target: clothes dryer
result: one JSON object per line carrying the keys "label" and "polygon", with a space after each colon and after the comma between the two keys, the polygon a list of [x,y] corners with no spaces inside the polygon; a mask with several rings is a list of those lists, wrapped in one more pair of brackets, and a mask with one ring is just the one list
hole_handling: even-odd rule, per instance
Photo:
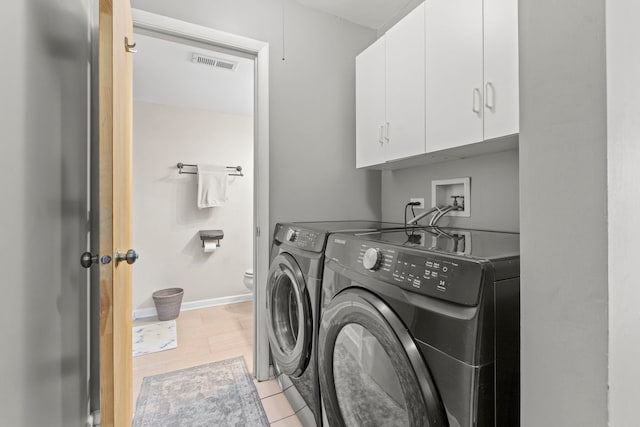
{"label": "clothes dryer", "polygon": [[332,234],[327,244],[323,282],[322,316],[319,328],[318,361],[323,411],[330,426],[412,426],[417,427],[452,426],[519,426],[519,234],[453,229],[422,228],[409,231],[385,231],[360,235]]}

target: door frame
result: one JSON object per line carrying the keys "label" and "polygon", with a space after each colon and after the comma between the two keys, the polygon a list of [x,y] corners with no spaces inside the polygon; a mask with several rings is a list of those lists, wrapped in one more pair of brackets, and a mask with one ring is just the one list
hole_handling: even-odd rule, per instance
{"label": "door frame", "polygon": [[254,300],[254,353],[253,372],[258,380],[266,380],[270,378],[269,347],[266,325],[266,282],[269,266],[269,134],[269,47],[268,43],[244,37],[137,9],[132,9],[134,32],[138,29],[189,40],[236,52],[254,58],[254,170],[253,215],[254,238],[253,243],[253,263],[255,283]]}

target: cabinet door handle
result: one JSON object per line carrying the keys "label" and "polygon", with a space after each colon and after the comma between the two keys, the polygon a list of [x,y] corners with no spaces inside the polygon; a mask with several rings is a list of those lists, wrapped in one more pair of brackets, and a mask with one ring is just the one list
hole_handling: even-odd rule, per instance
{"label": "cabinet door handle", "polygon": [[485,107],[493,111],[493,110],[495,106],[495,90],[494,86],[491,82],[487,82],[485,85]]}
{"label": "cabinet door handle", "polygon": [[390,140],[389,133],[390,123],[388,122],[386,122],[385,139],[388,144]]}
{"label": "cabinet door handle", "polygon": [[480,89],[474,87],[473,92],[472,107],[472,111],[477,114],[480,114],[480,110],[482,103],[481,98],[481,94]]}
{"label": "cabinet door handle", "polygon": [[384,125],[380,125],[379,132],[379,143],[382,144],[384,143],[383,137],[384,129]]}

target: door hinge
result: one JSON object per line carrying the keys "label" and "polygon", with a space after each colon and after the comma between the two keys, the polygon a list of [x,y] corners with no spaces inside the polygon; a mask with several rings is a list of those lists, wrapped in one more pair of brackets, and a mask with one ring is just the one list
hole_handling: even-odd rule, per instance
{"label": "door hinge", "polygon": [[256,226],[256,236],[259,237],[260,237],[260,227],[258,226]]}
{"label": "door hinge", "polygon": [[137,43],[134,43],[136,42],[130,44],[129,41],[128,37],[125,37],[124,43],[125,47],[125,51],[129,53],[137,53],[137,49],[135,49]]}

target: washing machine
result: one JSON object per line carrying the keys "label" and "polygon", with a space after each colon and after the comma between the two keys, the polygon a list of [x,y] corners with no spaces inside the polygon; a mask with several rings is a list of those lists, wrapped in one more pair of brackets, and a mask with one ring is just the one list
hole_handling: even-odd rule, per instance
{"label": "washing machine", "polygon": [[323,416],[329,426],[411,426],[430,427],[519,426],[519,234],[457,229],[422,228],[409,231],[388,231],[360,234],[332,234],[327,242],[318,343],[318,362]]}
{"label": "washing machine", "polygon": [[321,417],[319,384],[317,366],[317,340],[322,276],[324,265],[324,251],[328,236],[335,232],[350,233],[371,232],[375,230],[403,228],[403,224],[368,221],[336,221],[332,222],[314,222],[280,223],[276,225],[270,256],[271,260],[266,294],[267,314],[267,325],[272,361],[279,383],[301,422],[306,426],[318,426],[322,424]]}

